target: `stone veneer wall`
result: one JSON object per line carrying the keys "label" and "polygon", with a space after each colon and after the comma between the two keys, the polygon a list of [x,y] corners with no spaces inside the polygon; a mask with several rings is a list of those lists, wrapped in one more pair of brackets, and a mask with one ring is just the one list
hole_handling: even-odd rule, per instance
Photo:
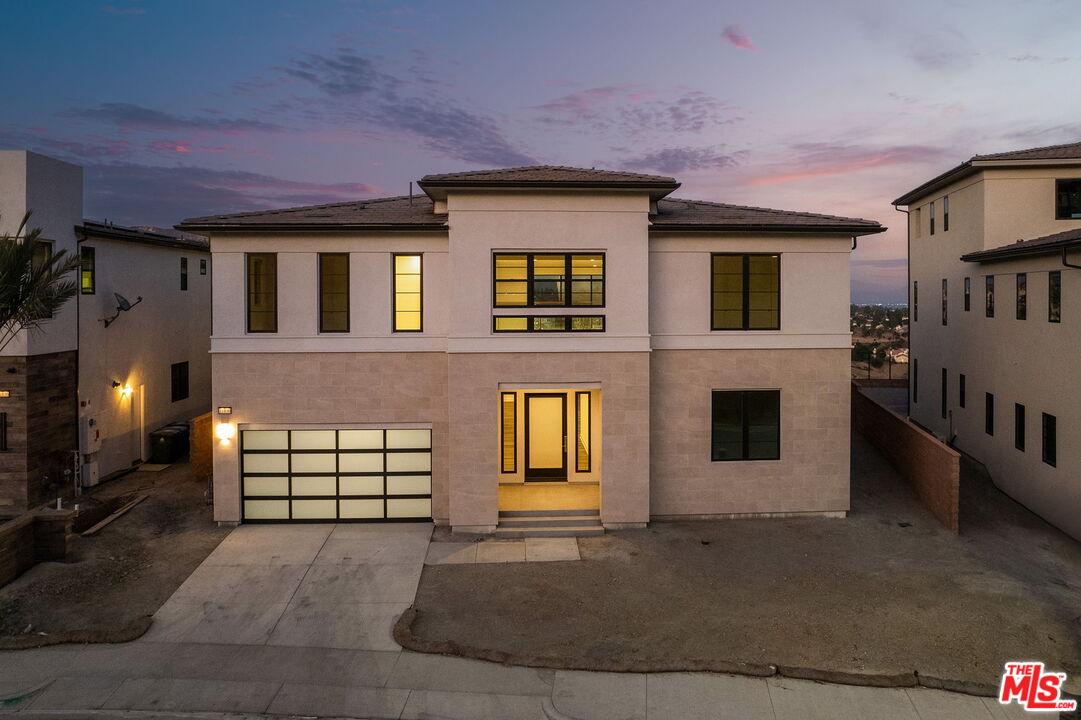
{"label": "stone veneer wall", "polygon": [[[448,515],[447,355],[433,352],[400,353],[217,353],[212,355],[213,407],[230,406],[234,412],[228,419],[233,423],[330,424],[369,423],[431,423],[433,430],[433,518],[444,523]],[[240,519],[240,498],[237,447],[235,442],[227,446],[214,442],[215,521],[237,523]]]}
{"label": "stone veneer wall", "polygon": [[649,519],[649,454],[650,399],[649,384],[650,353],[641,352],[576,352],[570,353],[455,353],[449,354],[450,492],[450,523],[455,529],[485,531],[497,525],[499,460],[498,421],[500,383],[514,384],[545,383],[554,386],[573,383],[600,383],[603,476],[601,480],[601,519],[607,527],[643,524]]}
{"label": "stone veneer wall", "polygon": [[[850,455],[850,403],[849,351],[844,349],[763,349],[755,350],[653,350],[650,374],[650,424],[651,512],[654,517],[792,513],[843,513],[849,509]],[[711,462],[711,391],[730,389],[776,389],[781,389],[781,449],[779,461]]]}
{"label": "stone veneer wall", "polygon": [[75,479],[63,472],[72,468],[72,453],[77,447],[77,351],[66,351],[42,355],[0,358],[0,389],[10,391],[9,398],[0,398],[0,412],[6,412],[8,419],[8,451],[0,453],[0,513],[12,514],[51,500],[56,496],[70,490]]}

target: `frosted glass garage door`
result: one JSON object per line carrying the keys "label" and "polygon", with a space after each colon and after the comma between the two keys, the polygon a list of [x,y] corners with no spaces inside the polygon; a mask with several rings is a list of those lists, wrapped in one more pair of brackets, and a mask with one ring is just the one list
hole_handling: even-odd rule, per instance
{"label": "frosted glass garage door", "polygon": [[241,433],[241,471],[243,518],[245,522],[282,522],[431,520],[431,431],[427,429],[380,429],[376,430],[246,430]]}

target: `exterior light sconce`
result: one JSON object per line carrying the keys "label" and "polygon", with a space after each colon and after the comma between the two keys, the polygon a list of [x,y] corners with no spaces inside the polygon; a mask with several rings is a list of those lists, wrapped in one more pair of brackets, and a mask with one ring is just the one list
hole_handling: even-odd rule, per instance
{"label": "exterior light sconce", "polygon": [[216,434],[221,443],[227,445],[235,437],[236,429],[234,424],[227,422],[219,422],[216,427]]}
{"label": "exterior light sconce", "polygon": [[124,399],[129,399],[133,392],[133,388],[129,385],[113,380],[111,386],[118,389],[121,397]]}
{"label": "exterior light sconce", "polygon": [[10,397],[10,391],[6,390],[0,390],[0,398],[6,398]]}

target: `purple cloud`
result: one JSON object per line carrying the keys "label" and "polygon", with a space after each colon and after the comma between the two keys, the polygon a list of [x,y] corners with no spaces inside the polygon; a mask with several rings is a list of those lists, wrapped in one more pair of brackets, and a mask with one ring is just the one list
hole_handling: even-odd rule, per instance
{"label": "purple cloud", "polygon": [[129,103],[103,103],[91,108],[73,109],[60,114],[64,117],[86,119],[95,119],[114,124],[124,129],[211,132],[233,135],[241,135],[251,132],[280,132],[285,128],[259,120],[244,118],[225,118],[183,117]]}
{"label": "purple cloud", "polygon": [[743,31],[738,25],[733,24],[727,26],[720,36],[731,45],[739,49],[753,51],[759,50],[753,43],[750,36]]}
{"label": "purple cloud", "polygon": [[653,170],[672,175],[688,171],[725,168],[738,165],[738,154],[722,154],[711,148],[674,147],[651,152],[636,158],[627,159],[621,163],[621,167],[628,170]]}
{"label": "purple cloud", "polygon": [[834,175],[845,175],[877,166],[934,162],[943,158],[944,151],[939,147],[914,145],[879,147],[830,143],[798,143],[792,146],[793,155],[775,170],[756,175],[747,180],[747,185],[758,186],[778,184]]}
{"label": "purple cloud", "polygon": [[683,91],[673,98],[669,92],[652,91],[636,86],[601,86],[568,94],[529,109],[538,111],[541,124],[557,126],[582,126],[598,132],[614,131],[624,135],[638,135],[649,132],[682,132],[697,133],[714,126],[734,122],[740,118],[730,115],[736,109],[701,91]]}

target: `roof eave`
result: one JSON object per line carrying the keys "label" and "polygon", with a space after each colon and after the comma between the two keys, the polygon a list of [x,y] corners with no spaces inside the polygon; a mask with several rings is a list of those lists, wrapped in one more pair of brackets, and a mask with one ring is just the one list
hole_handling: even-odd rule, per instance
{"label": "roof eave", "polygon": [[676,190],[682,185],[678,182],[630,181],[509,181],[429,180],[418,181],[418,187],[426,193],[433,201],[446,199],[446,190],[455,189],[481,190],[548,189],[574,189],[631,190],[648,191],[652,200],[660,200]]}
{"label": "roof eave", "polygon": [[209,246],[176,239],[170,236],[151,233],[129,233],[114,231],[104,227],[96,226],[88,226],[84,224],[74,226],[75,232],[87,239],[100,239],[159,246],[201,252],[209,252]]}
{"label": "roof eave", "polygon": [[226,231],[231,232],[279,232],[302,231],[322,232],[345,231],[400,231],[447,232],[447,225],[443,223],[392,224],[328,223],[278,223],[256,224],[235,223],[231,224],[213,223],[183,223],[173,226],[178,230],[201,233]]}
{"label": "roof eave", "polygon": [[965,161],[959,165],[931,179],[894,200],[891,204],[895,206],[908,206],[914,201],[932,192],[975,172],[972,161]]}
{"label": "roof eave", "polygon": [[885,232],[889,228],[882,226],[821,225],[741,224],[727,224],[723,223],[705,224],[654,223],[648,228],[652,232],[658,231],[709,232],[776,232],[809,234],[813,233],[828,234],[842,234],[850,236],[863,236]]}
{"label": "roof eave", "polygon": [[1077,248],[1081,248],[1081,238],[1072,240],[1027,247],[1013,247],[991,250],[979,251],[961,256],[960,259],[965,262],[974,262],[978,263],[1002,261],[1028,256],[1051,254],[1058,254],[1066,250]]}

